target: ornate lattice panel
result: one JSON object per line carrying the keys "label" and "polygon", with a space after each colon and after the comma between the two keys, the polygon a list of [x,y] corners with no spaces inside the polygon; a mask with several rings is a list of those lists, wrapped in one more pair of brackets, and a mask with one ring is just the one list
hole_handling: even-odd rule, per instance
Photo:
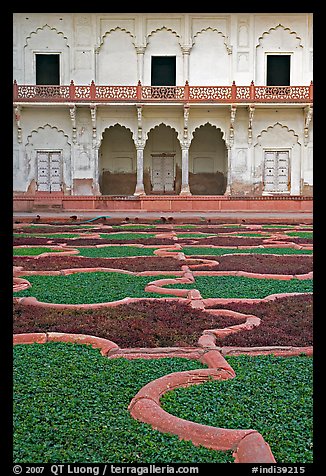
{"label": "ornate lattice panel", "polygon": [[96,86],[96,99],[100,101],[111,100],[133,100],[137,99],[137,86]]}
{"label": "ornate lattice panel", "polygon": [[194,86],[189,88],[189,100],[194,101],[230,101],[232,98],[232,91],[231,86]]}
{"label": "ornate lattice panel", "polygon": [[255,101],[267,102],[271,101],[276,102],[274,101],[298,102],[302,101],[305,102],[310,100],[309,91],[309,86],[255,86]]}
{"label": "ornate lattice panel", "polygon": [[184,100],[184,87],[172,86],[142,86],[142,99],[151,100],[149,99],[162,100]]}

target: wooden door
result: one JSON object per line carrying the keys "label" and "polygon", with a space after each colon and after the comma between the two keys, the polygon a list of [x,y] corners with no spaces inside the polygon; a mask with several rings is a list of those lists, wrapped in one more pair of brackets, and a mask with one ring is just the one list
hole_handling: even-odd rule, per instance
{"label": "wooden door", "polygon": [[264,192],[289,192],[289,151],[265,151],[264,172]]}
{"label": "wooden door", "polygon": [[174,160],[172,156],[158,156],[153,158],[152,178],[153,192],[170,192],[174,191]]}
{"label": "wooden door", "polygon": [[62,167],[61,152],[56,151],[52,152],[44,151],[37,151],[37,187],[38,191],[53,192],[61,192],[61,187]]}

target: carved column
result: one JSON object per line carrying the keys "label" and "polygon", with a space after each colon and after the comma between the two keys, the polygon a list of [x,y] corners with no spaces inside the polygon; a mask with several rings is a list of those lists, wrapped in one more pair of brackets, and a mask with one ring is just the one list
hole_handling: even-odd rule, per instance
{"label": "carved column", "polygon": [[143,178],[143,163],[144,149],[145,145],[144,141],[140,140],[136,142],[137,158],[137,177],[136,188],[134,194],[134,195],[138,196],[141,195],[145,195],[145,192]]}
{"label": "carved column", "polygon": [[96,195],[101,195],[99,184],[99,150],[101,143],[100,139],[99,141],[93,141],[93,148],[92,146],[93,154],[94,165],[93,182],[93,194]]}
{"label": "carved column", "polygon": [[184,123],[183,136],[183,140],[180,145],[182,150],[182,159],[181,188],[180,195],[191,195],[189,184],[189,151],[190,143],[188,137],[188,124],[190,108],[189,109],[189,104],[184,104]]}
{"label": "carved column", "polygon": [[190,145],[188,141],[184,141],[181,145],[182,151],[182,178],[180,195],[191,195],[189,184],[189,147]]}
{"label": "carved column", "polygon": [[182,53],[183,57],[183,70],[184,78],[183,82],[189,81],[189,57],[192,46],[190,45],[183,45],[181,48]]}
{"label": "carved column", "polygon": [[232,158],[232,148],[229,142],[226,144],[227,150],[227,159],[228,163],[227,176],[227,185],[225,193],[225,195],[231,195],[232,191],[232,170],[231,166]]}
{"label": "carved column", "polygon": [[144,60],[145,46],[138,46],[136,47],[137,59],[137,66],[138,82],[139,80],[142,84],[143,82],[144,64]]}

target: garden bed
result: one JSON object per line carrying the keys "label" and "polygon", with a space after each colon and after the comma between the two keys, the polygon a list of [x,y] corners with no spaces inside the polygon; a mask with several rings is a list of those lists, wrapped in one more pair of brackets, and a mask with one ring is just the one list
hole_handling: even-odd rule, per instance
{"label": "garden bed", "polygon": [[[63,238],[50,238],[28,237],[14,237],[13,242],[13,246],[26,245],[32,245],[36,246],[50,244],[55,245],[62,244],[66,244],[70,246],[93,246],[101,244],[121,244],[122,239],[88,238],[77,238],[73,239]],[[168,238],[149,238],[141,239],[136,237],[132,239],[124,239],[122,244],[135,243],[147,245],[164,245],[173,244],[176,242],[172,239]]]}
{"label": "garden bed", "polygon": [[177,389],[165,394],[161,399],[163,408],[168,412],[181,418],[202,424],[226,428],[248,429],[253,428],[261,433],[270,446],[277,463],[309,463],[313,462],[312,442],[313,408],[312,395],[313,359],[307,356],[289,357],[260,356],[254,357],[240,356],[238,357],[227,357],[228,362],[236,372],[236,377],[226,381],[213,381],[184,388]]}
{"label": "garden bed", "polygon": [[[268,274],[305,274],[311,272],[313,267],[313,256],[293,256],[277,257],[269,255],[258,255],[252,254],[250,255],[237,255],[219,256],[217,260],[219,264],[215,266],[209,267],[209,271],[220,271],[225,270],[227,271],[238,270],[255,273]],[[192,270],[208,270],[208,268],[202,265],[196,265]]]}
{"label": "garden bed", "polygon": [[226,309],[231,310],[245,314],[253,314],[261,319],[260,325],[252,329],[248,332],[241,331],[237,333],[228,335],[222,338],[217,336],[216,344],[218,346],[256,347],[267,346],[308,346],[313,345],[313,295],[299,295],[282,297],[272,301],[263,301],[254,303],[238,302],[223,304],[219,303],[206,309]]}
{"label": "garden bed", "polygon": [[[149,297],[162,297],[161,294],[145,292],[145,287],[154,277],[139,276],[118,272],[102,272],[78,272],[66,275],[37,275],[19,276],[28,280],[31,284],[30,288],[15,293],[15,298],[31,296],[42,302],[58,304],[88,304],[103,303],[121,300],[128,297],[132,298]],[[157,279],[170,279],[172,276],[157,276]]]}
{"label": "garden bed", "polygon": [[15,463],[72,463],[99,463],[106,461],[113,463],[166,463],[233,462],[232,452],[215,451],[196,446],[188,441],[180,441],[177,436],[163,434],[133,419],[128,412],[128,405],[136,393],[146,384],[154,379],[172,372],[205,368],[200,362],[177,358],[169,358],[153,360],[104,359],[99,352],[89,346],[63,343],[48,343],[44,344],[16,345],[14,349],[14,411],[13,458]]}
{"label": "garden bed", "polygon": [[191,246],[182,246],[182,252],[186,255],[191,256],[194,258],[204,258],[208,256],[219,256],[227,254],[262,254],[291,255],[299,255],[304,254],[311,255],[313,254],[313,250],[291,248],[292,247],[276,248],[278,247],[264,248],[251,247],[245,248],[222,248]]}
{"label": "garden bed", "polygon": [[312,292],[313,288],[313,284],[312,279],[298,280],[300,279],[291,279],[287,280],[271,279],[251,278],[239,276],[196,276],[194,283],[188,284],[169,284],[164,287],[169,288],[197,289],[203,298],[239,298],[244,299],[248,298],[255,299],[261,299],[273,294],[288,293],[305,293]]}
{"label": "garden bed", "polygon": [[222,328],[243,323],[245,318],[218,316],[204,312],[199,309],[194,309],[185,303],[174,300],[141,300],[133,303],[98,309],[66,309],[44,308],[32,305],[26,306],[19,303],[13,303],[13,330],[15,334],[37,332],[58,332],[87,334],[108,339],[115,342],[121,347],[153,347],[176,346],[196,346],[199,338],[205,329]]}
{"label": "garden bed", "polygon": [[[36,259],[25,257],[14,258],[13,266],[23,266],[24,270],[57,270],[75,268],[113,268],[126,270],[134,272],[138,272],[155,270],[166,271],[181,271],[181,266],[186,263],[174,258],[150,256],[145,257],[113,258],[96,258],[76,256],[47,256]],[[194,262],[199,264],[199,261]]]}

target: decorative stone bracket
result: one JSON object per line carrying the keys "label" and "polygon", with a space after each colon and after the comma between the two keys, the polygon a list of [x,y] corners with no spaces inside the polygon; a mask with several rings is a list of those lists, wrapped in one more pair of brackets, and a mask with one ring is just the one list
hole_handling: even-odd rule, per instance
{"label": "decorative stone bracket", "polygon": [[251,104],[248,108],[249,112],[249,116],[248,133],[248,144],[251,145],[252,143],[252,126],[255,109],[255,106]]}
{"label": "decorative stone bracket", "polygon": [[77,141],[77,137],[76,120],[76,106],[74,105],[69,107],[70,118],[72,123],[72,141],[75,145]]}
{"label": "decorative stone bracket", "polygon": [[17,126],[17,137],[18,143],[22,143],[22,137],[21,118],[21,106],[15,106],[14,111],[16,124]]}
{"label": "decorative stone bracket", "polygon": [[189,104],[185,104],[184,107],[184,132],[183,137],[184,135],[184,140],[187,141],[188,137],[188,125],[189,115],[190,109]]}
{"label": "decorative stone bracket", "polygon": [[97,109],[96,105],[91,105],[90,108],[92,124],[92,134],[93,144],[96,140],[97,136],[96,119],[96,115]]}
{"label": "decorative stone bracket", "polygon": [[237,108],[236,106],[232,104],[231,106],[230,115],[230,121],[229,138],[229,142],[231,146],[233,145],[234,141],[234,124],[236,113]]}
{"label": "decorative stone bracket", "polygon": [[312,119],[313,113],[313,105],[311,104],[304,109],[304,123],[305,121],[304,128],[304,144],[306,147],[309,141],[309,127]]}
{"label": "decorative stone bracket", "polygon": [[138,130],[138,134],[137,136],[139,141],[141,141],[142,137],[142,105],[138,105],[140,104],[136,105],[137,111],[137,118]]}

